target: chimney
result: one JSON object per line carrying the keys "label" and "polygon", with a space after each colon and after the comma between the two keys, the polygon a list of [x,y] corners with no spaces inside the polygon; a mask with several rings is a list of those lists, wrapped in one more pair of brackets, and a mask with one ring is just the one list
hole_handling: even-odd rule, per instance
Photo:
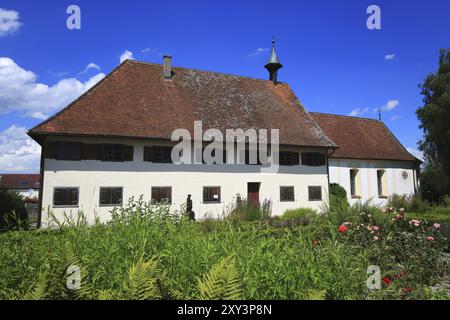
{"label": "chimney", "polygon": [[170,80],[172,77],[172,57],[167,55],[164,55],[163,59],[164,75],[164,79],[166,80]]}

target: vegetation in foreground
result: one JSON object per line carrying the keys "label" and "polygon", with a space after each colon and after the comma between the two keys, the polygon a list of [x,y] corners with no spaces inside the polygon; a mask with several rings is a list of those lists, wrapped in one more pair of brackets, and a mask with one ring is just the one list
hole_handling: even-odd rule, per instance
{"label": "vegetation in foreground", "polygon": [[[288,212],[282,217],[255,220],[253,210],[249,215],[254,222],[246,222],[245,210],[219,221],[190,222],[177,212],[169,212],[168,207],[151,205],[141,200],[132,200],[124,207],[115,209],[111,223],[86,227],[81,218],[52,230],[17,231],[0,234],[0,299],[228,299],[233,298],[256,299],[448,299],[447,292],[438,285],[448,278],[448,262],[443,253],[448,249],[439,225],[417,220],[408,220],[403,210],[381,210],[366,203],[353,206],[337,206],[324,215],[312,215],[310,210],[301,209]],[[369,290],[367,286],[368,268],[372,265],[379,266],[381,274],[380,290]],[[79,266],[80,279],[73,278],[69,266]],[[68,290],[68,284],[78,282],[82,285],[78,290]]]}

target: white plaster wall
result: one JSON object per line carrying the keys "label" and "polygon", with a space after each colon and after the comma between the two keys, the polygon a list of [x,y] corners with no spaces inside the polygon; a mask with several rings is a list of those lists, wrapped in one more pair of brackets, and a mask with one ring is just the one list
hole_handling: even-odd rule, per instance
{"label": "white plaster wall", "polygon": [[[351,204],[357,202],[358,200],[365,201],[372,199],[373,203],[379,205],[387,205],[387,199],[379,197],[378,193],[377,178],[377,170],[381,169],[385,170],[386,180],[386,197],[395,194],[415,194],[415,182],[417,179],[415,169],[415,164],[411,162],[397,161],[354,160],[346,159],[329,159],[329,167],[330,183],[337,183],[346,189],[348,198]],[[361,199],[352,199],[350,191],[350,169],[358,169],[360,177],[360,193]],[[405,179],[402,175],[405,170],[409,176]]]}
{"label": "white plaster wall", "polygon": [[[316,167],[299,166],[281,167],[278,173],[260,173],[260,166],[244,165],[181,165],[152,163],[143,161],[143,148],[152,144],[147,141],[136,141],[89,139],[88,143],[121,143],[134,145],[134,158],[132,162],[106,162],[89,160],[77,161],[61,161],[45,158],[42,209],[42,225],[46,226],[49,208],[60,219],[64,213],[74,214],[80,209],[93,222],[95,212],[102,221],[110,220],[110,211],[112,207],[99,206],[99,187],[123,187],[124,204],[132,196],[138,197],[142,194],[146,202],[151,199],[151,186],[172,186],[172,210],[179,210],[186,200],[187,194],[192,194],[193,209],[199,219],[209,216],[221,217],[235,201],[236,194],[240,194],[243,198],[247,198],[247,182],[260,182],[260,202],[266,199],[272,201],[272,215],[280,215],[287,209],[302,207],[307,207],[320,210],[328,197],[328,179],[326,166]],[[53,208],[53,191],[54,187],[79,187],[79,206],[75,208]],[[221,204],[203,204],[202,199],[204,186],[221,186]],[[280,202],[279,186],[294,186],[295,192],[295,202]],[[308,201],[308,186],[322,186],[322,201]],[[84,142],[72,138],[67,140]],[[160,146],[165,143],[153,143]],[[307,152],[313,149],[302,149]],[[62,138],[52,140],[62,141]]]}

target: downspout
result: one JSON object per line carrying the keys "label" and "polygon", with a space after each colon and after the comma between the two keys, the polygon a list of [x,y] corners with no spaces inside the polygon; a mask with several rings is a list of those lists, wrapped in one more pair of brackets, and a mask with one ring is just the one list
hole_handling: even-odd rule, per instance
{"label": "downspout", "polygon": [[45,150],[45,145],[46,145],[45,141],[45,137],[43,137],[41,148],[40,170],[40,178],[39,199],[38,213],[37,220],[37,229],[41,228],[42,214],[43,190],[44,184],[44,176],[45,156],[44,158]]}
{"label": "downspout", "polygon": [[330,205],[330,188],[331,188],[329,172],[329,157],[334,154],[336,149],[332,149],[332,152],[330,153],[327,152],[327,171],[328,185],[329,189],[328,187],[328,202]]}

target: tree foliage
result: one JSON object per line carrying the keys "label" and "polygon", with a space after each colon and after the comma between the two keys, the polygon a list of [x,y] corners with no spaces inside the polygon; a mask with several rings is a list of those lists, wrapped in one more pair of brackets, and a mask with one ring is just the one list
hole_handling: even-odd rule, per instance
{"label": "tree foliage", "polygon": [[424,105],[416,111],[417,116],[420,122],[420,127],[424,132],[423,138],[419,143],[419,149],[423,151],[427,166],[422,179],[424,186],[424,196],[431,200],[435,200],[450,192],[450,104],[450,49],[442,49],[440,52],[439,67],[435,74],[429,74],[422,85],[420,85]]}
{"label": "tree foliage", "polygon": [[0,231],[5,230],[24,228],[27,226],[27,220],[28,216],[25,204],[22,198],[18,193],[14,192],[4,189],[0,189]]}

